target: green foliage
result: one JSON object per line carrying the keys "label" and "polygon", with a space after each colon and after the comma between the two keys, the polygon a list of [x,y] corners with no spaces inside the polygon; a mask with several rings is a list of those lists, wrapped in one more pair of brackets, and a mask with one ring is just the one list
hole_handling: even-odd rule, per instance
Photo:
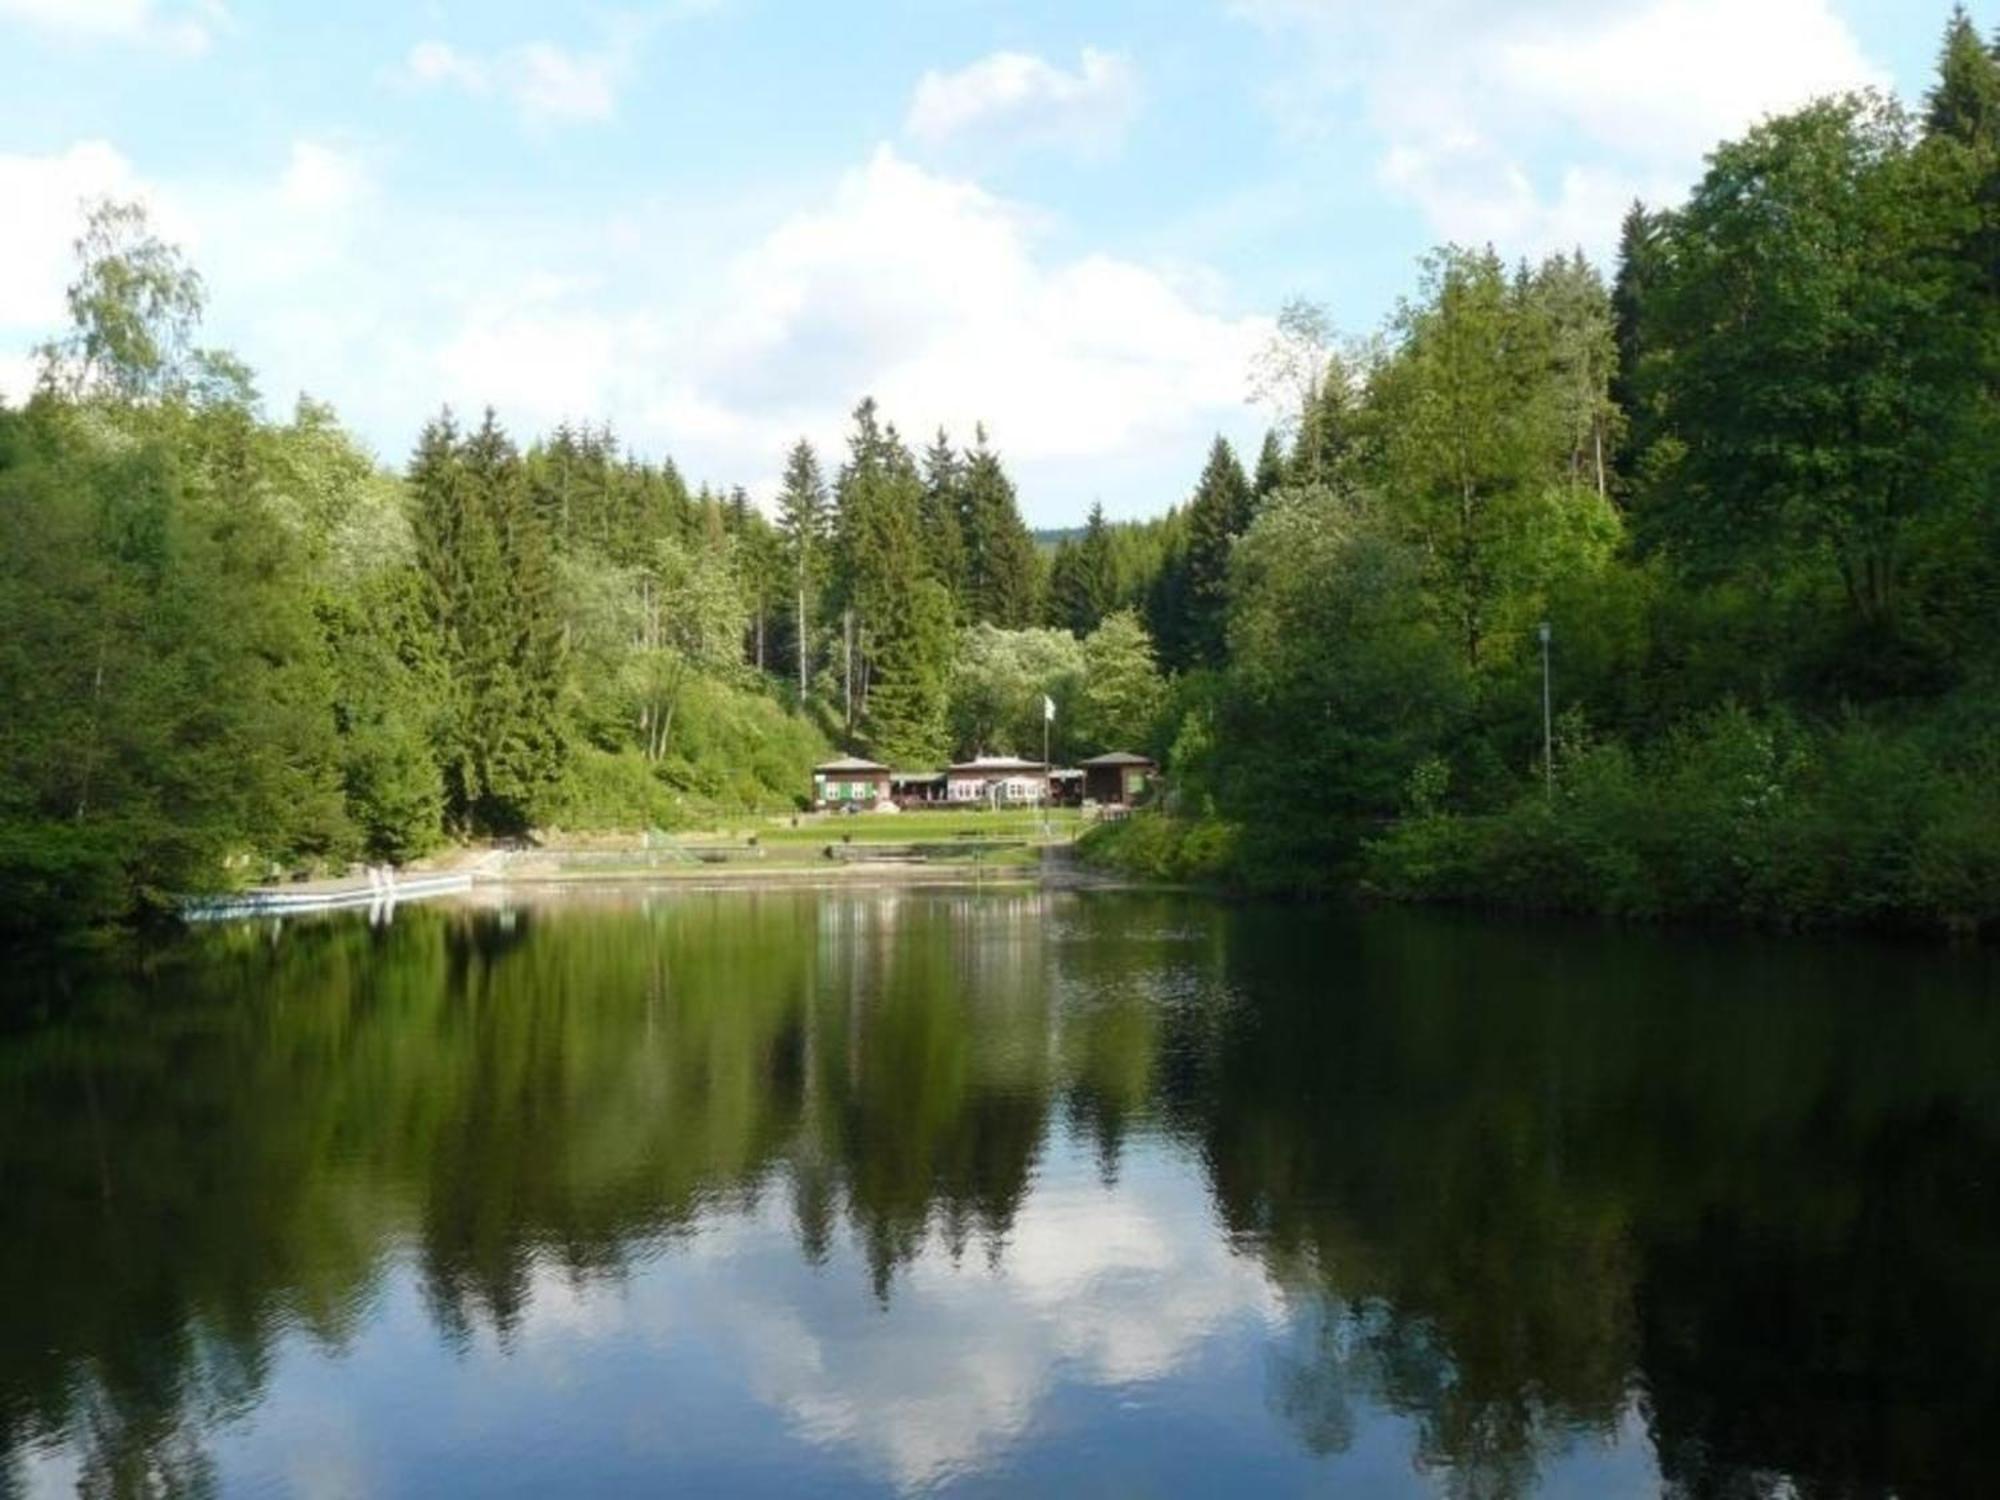
{"label": "green foliage", "polygon": [[1221,781],[1222,803],[1245,825],[1247,841],[1275,864],[1291,863],[1307,880],[1322,881],[1364,825],[1392,814],[1411,767],[1440,744],[1470,703],[1470,683],[1450,629],[1425,608],[1423,555],[1395,535],[1380,507],[1316,491],[1281,491],[1237,550],[1232,585],[1238,603],[1231,621],[1231,672],[1220,722],[1226,772]]}
{"label": "green foliage", "polygon": [[[338,868],[355,857],[402,862],[432,849],[446,833],[516,832],[553,818],[588,827],[792,806],[825,740],[758,685],[768,625],[793,587],[792,558],[743,495],[692,502],[673,467],[623,458],[609,432],[566,429],[520,455],[493,416],[465,434],[446,416],[426,429],[403,482],[379,469],[324,406],[303,398],[288,423],[265,421],[238,363],[193,349],[200,283],[133,207],[94,212],[72,301],[77,328],[45,351],[48,380],[29,410],[0,415],[0,696],[0,887],[13,897],[1,922],[10,933],[100,923],[283,868]],[[816,583],[822,524],[806,521],[806,579]],[[929,650],[950,630],[930,615]],[[941,666],[930,693],[941,718]]]}
{"label": "green foliage", "polygon": [[1076,725],[1069,742],[1094,753],[1151,749],[1155,744],[1166,692],[1151,639],[1135,613],[1124,609],[1107,617],[1083,642],[1075,704]]}
{"label": "green foliage", "polygon": [[1088,648],[1066,631],[1053,629],[1006,630],[983,622],[963,632],[957,646],[951,678],[949,721],[952,751],[957,755],[1014,754],[1038,759],[1043,749],[1043,697],[1056,701],[1058,712],[1051,730],[1051,752],[1059,758],[1070,755],[1078,733],[1079,690],[1085,679]]}
{"label": "green foliage", "polygon": [[1949,17],[1939,56],[1937,81],[1927,95],[1924,128],[1932,135],[1951,138],[1967,146],[2000,147],[2000,64],[1981,37],[1962,4],[1958,4]]}
{"label": "green foliage", "polygon": [[952,596],[936,578],[921,577],[896,600],[886,615],[875,622],[871,636],[877,660],[865,721],[866,740],[877,758],[891,764],[921,767],[937,764],[948,751],[947,717],[954,633]]}
{"label": "green foliage", "polygon": [[201,319],[205,298],[201,281],[177,250],[152,235],[142,205],[101,199],[90,207],[84,232],[74,245],[80,273],[66,294],[72,325],[69,335],[41,347],[43,386],[74,398],[99,393],[125,402],[187,395],[203,368],[191,342]]}
{"label": "green foliage", "polygon": [[948,435],[941,427],[924,457],[924,483],[919,512],[922,540],[928,571],[950,593],[956,617],[963,622],[970,607],[971,582],[966,537],[966,467],[951,445]]}
{"label": "green foliage", "polygon": [[997,455],[988,446],[983,426],[977,431],[975,449],[966,457],[960,489],[966,572],[965,594],[971,619],[1009,629],[1025,628],[1040,616],[1041,558],[1018,510],[1014,488]]}
{"label": "green foliage", "polygon": [[1058,549],[1051,567],[1048,598],[1050,622],[1081,636],[1089,634],[1118,606],[1120,597],[1118,563],[1110,526],[1104,516],[1101,504],[1094,504],[1082,536],[1073,543],[1065,540]]}
{"label": "green foliage", "polygon": [[1187,509],[1187,546],[1181,566],[1184,573],[1179,606],[1187,619],[1183,637],[1175,643],[1184,650],[1176,665],[1219,665],[1225,653],[1229,558],[1234,541],[1248,528],[1253,500],[1250,485],[1229,443],[1218,435]]}
{"label": "green foliage", "polygon": [[1696,578],[1810,576],[1824,568],[1842,609],[1860,626],[1893,636],[1906,613],[1906,565],[1922,532],[1981,493],[1990,410],[1988,374],[1993,311],[1963,250],[1978,221],[1978,158],[1947,142],[1919,140],[1911,119],[1893,101],[1865,94],[1817,104],[1720,148],[1686,208],[1665,218],[1657,272],[1641,320],[1640,391],[1657,410],[1639,515],[1644,540],[1664,550]]}
{"label": "green foliage", "polygon": [[1240,883],[1243,873],[1239,864],[1240,831],[1232,824],[1214,817],[1181,817],[1141,811],[1122,819],[1093,826],[1077,843],[1079,857],[1091,865],[1136,879],[1182,884]]}
{"label": "green foliage", "polygon": [[425,597],[453,691],[440,728],[448,818],[462,830],[518,832],[534,824],[562,773],[569,732],[563,709],[567,669],[551,538],[546,519],[532,502],[517,453],[490,410],[475,433],[461,435],[447,412],[424,430],[409,475],[419,565],[426,587]]}
{"label": "green foliage", "polygon": [[1889,731],[1859,719],[1816,730],[1781,712],[1761,715],[1727,705],[1639,752],[1611,740],[1573,745],[1561,759],[1555,800],[1531,792],[1500,813],[1474,817],[1431,811],[1414,816],[1369,845],[1366,876],[1383,895],[1527,906],[1635,918],[1689,916],[1791,927],[1842,925],[1978,931],[2000,918],[2000,823],[1991,812],[1990,781],[2000,740],[1977,741],[1944,755],[1923,734]]}
{"label": "green foliage", "polygon": [[[267,452],[248,416],[230,409],[101,402],[75,406],[44,397],[27,412],[0,414],[0,621],[0,824],[40,831],[8,846],[17,854],[49,846],[51,824],[72,824],[74,835],[54,842],[61,851],[114,849],[121,877],[115,901],[96,872],[85,883],[94,901],[74,914],[85,923],[220,882],[225,860],[262,850],[284,858],[321,859],[342,853],[354,835],[340,803],[338,753],[324,649],[310,605],[307,547],[268,483]],[[55,867],[78,867],[66,851]]]}

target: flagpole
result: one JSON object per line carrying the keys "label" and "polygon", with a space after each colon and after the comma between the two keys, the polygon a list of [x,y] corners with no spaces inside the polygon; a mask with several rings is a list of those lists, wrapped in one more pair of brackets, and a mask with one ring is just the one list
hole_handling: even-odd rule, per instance
{"label": "flagpole", "polygon": [[1053,718],[1053,699],[1044,694],[1044,771],[1043,822],[1042,828],[1045,838],[1049,835],[1050,829],[1048,805],[1052,790],[1052,768],[1049,757],[1050,739],[1050,728]]}

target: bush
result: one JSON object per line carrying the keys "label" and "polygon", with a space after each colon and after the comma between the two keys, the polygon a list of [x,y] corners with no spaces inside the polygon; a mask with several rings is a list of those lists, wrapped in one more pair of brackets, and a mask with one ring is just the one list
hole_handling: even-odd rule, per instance
{"label": "bush", "polygon": [[1854,717],[1811,731],[1785,714],[1756,715],[1731,705],[1704,716],[1641,753],[1613,744],[1580,747],[1564,760],[1554,802],[1537,790],[1494,815],[1475,817],[1436,812],[1407,819],[1366,846],[1364,884],[1386,898],[1495,904],[1636,918],[1687,917],[1748,921],[1782,927],[1839,926],[1976,932],[2000,923],[2000,811],[1991,792],[1997,762],[1990,735],[1935,745],[1914,729],[1892,729]]}
{"label": "bush", "polygon": [[565,778],[547,809],[547,821],[553,826],[579,831],[602,831],[684,827],[693,821],[686,799],[667,786],[641,753],[632,749],[616,752],[583,745],[574,751]]}
{"label": "bush", "polygon": [[1078,844],[1079,855],[1087,863],[1137,878],[1175,883],[1213,883],[1231,879],[1237,870],[1239,832],[1234,825],[1213,817],[1181,818],[1158,812],[1139,812],[1117,822],[1101,823],[1086,832]]}
{"label": "bush", "polygon": [[118,854],[119,842],[113,830],[97,826],[62,823],[0,824],[0,936],[13,937],[79,930],[109,923],[130,914],[136,896]]}

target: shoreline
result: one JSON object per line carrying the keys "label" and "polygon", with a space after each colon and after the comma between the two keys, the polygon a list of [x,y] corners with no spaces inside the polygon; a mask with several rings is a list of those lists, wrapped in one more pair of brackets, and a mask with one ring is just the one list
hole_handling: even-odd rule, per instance
{"label": "shoreline", "polygon": [[380,912],[423,901],[476,899],[483,893],[595,891],[641,888],[685,890],[827,889],[847,887],[963,889],[1134,889],[1150,883],[1076,862],[1067,845],[1046,845],[1038,859],[981,865],[964,861],[834,860],[565,867],[560,857],[533,851],[516,855],[487,850],[476,857],[449,857],[430,869],[412,866],[393,883],[349,877],[243,890],[189,904],[181,914],[184,922],[212,922],[352,911]]}

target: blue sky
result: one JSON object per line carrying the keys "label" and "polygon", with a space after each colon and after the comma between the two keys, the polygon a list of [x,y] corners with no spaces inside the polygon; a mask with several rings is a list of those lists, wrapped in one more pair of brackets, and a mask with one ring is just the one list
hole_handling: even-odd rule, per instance
{"label": "blue sky", "polygon": [[912,436],[988,423],[1037,525],[1072,522],[1097,498],[1115,515],[1153,514],[1183,496],[1216,430],[1250,443],[1269,415],[1248,400],[1250,365],[1282,300],[1304,294],[1357,335],[1378,326],[1431,244],[1490,241],[1511,256],[1579,245],[1602,256],[1632,195],[1668,201],[1688,186],[1708,144],[1815,93],[1866,82],[1920,93],[1945,15],[1943,0],[1130,0],[1005,4],[998,0],[657,0],[575,7],[513,3],[286,5],[241,0],[0,0],[0,394],[24,392],[27,347],[57,323],[79,199],[102,192],[143,198],[209,279],[210,337],[247,357],[276,411],[303,389],[331,402],[386,462],[399,464],[428,413],[491,403],[522,437],[565,419],[609,420],[642,453],[673,455],[693,479],[767,490],[794,435],[837,447],[849,408],[870,391]]}

